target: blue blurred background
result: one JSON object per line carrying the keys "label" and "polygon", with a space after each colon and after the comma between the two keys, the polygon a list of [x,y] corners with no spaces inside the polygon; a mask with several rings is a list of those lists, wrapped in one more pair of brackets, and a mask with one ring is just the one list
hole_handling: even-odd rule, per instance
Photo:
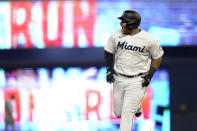
{"label": "blue blurred background", "polygon": [[[88,67],[84,68],[76,67],[70,67],[66,69],[61,67],[57,67],[52,69],[44,68],[40,68],[34,69],[30,68],[13,70],[0,70],[1,83],[0,94],[1,101],[0,102],[1,107],[4,107],[4,100],[7,100],[10,95],[14,95],[19,98],[14,100],[14,116],[16,124],[16,129],[21,131],[32,130],[38,131],[39,130],[44,131],[48,130],[55,131],[63,131],[61,130],[70,131],[118,131],[120,120],[114,117],[112,106],[112,85],[106,83],[105,78],[105,74],[106,70],[105,67],[95,68],[97,67]],[[169,88],[169,77],[167,71],[161,68],[155,75],[150,85],[147,90],[147,93],[142,104],[143,110],[143,116],[139,118],[135,118],[134,131],[144,131],[148,129],[156,131],[170,131]],[[5,125],[3,117],[4,115],[4,109],[0,108],[1,119],[0,129],[4,129]]]}

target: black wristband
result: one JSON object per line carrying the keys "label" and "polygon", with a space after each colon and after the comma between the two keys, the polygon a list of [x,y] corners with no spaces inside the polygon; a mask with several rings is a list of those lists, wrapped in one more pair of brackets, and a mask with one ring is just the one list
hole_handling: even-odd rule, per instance
{"label": "black wristband", "polygon": [[148,75],[151,79],[156,71],[156,68],[155,68],[151,66],[149,71],[147,75]]}

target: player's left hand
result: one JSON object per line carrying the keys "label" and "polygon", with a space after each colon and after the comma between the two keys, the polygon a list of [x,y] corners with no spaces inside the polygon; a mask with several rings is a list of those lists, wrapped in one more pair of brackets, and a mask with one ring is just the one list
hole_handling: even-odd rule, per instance
{"label": "player's left hand", "polygon": [[145,80],[142,82],[142,87],[146,87],[150,84],[151,78],[149,75],[146,75],[144,76],[141,77]]}
{"label": "player's left hand", "polygon": [[152,66],[151,66],[149,71],[148,74],[147,74],[144,76],[141,77],[145,80],[142,82],[142,87],[147,87],[149,85],[152,78],[156,70],[156,68]]}

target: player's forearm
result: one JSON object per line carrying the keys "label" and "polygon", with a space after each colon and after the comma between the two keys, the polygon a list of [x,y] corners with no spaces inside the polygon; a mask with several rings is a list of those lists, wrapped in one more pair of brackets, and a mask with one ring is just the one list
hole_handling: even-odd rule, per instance
{"label": "player's forearm", "polygon": [[156,71],[159,67],[162,61],[162,57],[161,57],[157,59],[155,59],[153,60],[151,66],[152,67],[156,69]]}
{"label": "player's forearm", "polygon": [[154,74],[159,67],[161,63],[162,59],[162,56],[161,58],[155,59],[152,61],[150,69],[147,75],[151,78],[152,78]]}

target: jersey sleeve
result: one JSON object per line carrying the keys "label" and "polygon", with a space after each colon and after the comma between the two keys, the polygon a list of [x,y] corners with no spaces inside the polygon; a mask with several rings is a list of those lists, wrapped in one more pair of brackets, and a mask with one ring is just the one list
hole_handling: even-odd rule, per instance
{"label": "jersey sleeve", "polygon": [[104,51],[105,49],[106,51],[111,53],[114,54],[115,52],[115,45],[113,35],[108,39],[108,40],[104,47]]}
{"label": "jersey sleeve", "polygon": [[154,40],[152,43],[150,50],[150,52],[152,59],[157,59],[163,56],[164,52],[158,41],[159,40]]}

